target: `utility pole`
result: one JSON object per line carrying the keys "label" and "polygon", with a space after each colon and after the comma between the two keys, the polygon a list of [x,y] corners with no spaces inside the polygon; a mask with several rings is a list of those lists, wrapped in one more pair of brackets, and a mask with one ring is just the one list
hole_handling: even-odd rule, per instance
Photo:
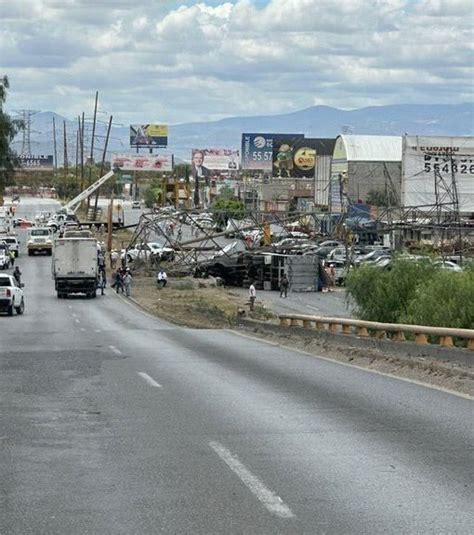
{"label": "utility pole", "polygon": [[[104,172],[104,168],[109,139],[111,128],[113,116],[111,115],[109,119],[108,127],[105,142],[102,158],[100,170],[99,177],[102,177]],[[95,196],[94,209],[94,220],[96,219],[99,194],[100,188],[98,188]]]}
{"label": "utility pole", "polygon": [[79,127],[81,134],[80,133],[81,147],[80,161],[81,169],[81,191],[85,190],[84,183],[84,119],[85,121],[84,115],[84,111],[82,114],[82,121],[79,117]]}
{"label": "utility pole", "polygon": [[54,169],[55,173],[57,172],[57,168],[58,164],[57,159],[57,149],[56,130],[55,119],[53,115],[53,136],[54,156]]}
{"label": "utility pole", "polygon": [[[88,186],[92,185],[92,166],[94,163],[94,141],[95,137],[96,119],[97,113],[98,95],[98,91],[96,91],[95,100],[94,110],[93,123],[92,133],[91,146],[90,158],[89,167],[89,175]],[[90,206],[90,197],[87,198],[87,208],[91,207]]]}
{"label": "utility pole", "polygon": [[67,144],[66,123],[64,119],[63,124],[63,136],[64,150],[63,154],[64,160],[63,164],[64,174],[64,178],[66,182],[68,171],[68,161]]}

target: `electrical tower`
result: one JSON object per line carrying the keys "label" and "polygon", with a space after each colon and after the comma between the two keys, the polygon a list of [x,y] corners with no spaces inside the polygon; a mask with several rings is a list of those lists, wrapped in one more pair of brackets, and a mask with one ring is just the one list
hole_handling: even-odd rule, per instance
{"label": "electrical tower", "polygon": [[21,149],[20,153],[24,155],[26,154],[31,155],[31,133],[40,133],[31,129],[32,118],[40,111],[38,110],[28,110],[25,109],[21,110],[14,110],[20,117],[24,125],[24,129],[22,131],[22,142]]}

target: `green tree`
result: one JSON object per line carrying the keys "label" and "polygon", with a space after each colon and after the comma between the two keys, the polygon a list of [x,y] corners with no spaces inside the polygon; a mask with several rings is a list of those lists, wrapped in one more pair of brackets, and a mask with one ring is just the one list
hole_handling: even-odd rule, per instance
{"label": "green tree", "polygon": [[3,194],[6,186],[14,183],[14,169],[18,162],[15,154],[12,150],[10,145],[16,135],[24,126],[21,121],[11,119],[9,115],[4,112],[3,105],[5,103],[9,86],[9,81],[7,75],[0,79],[0,200],[2,200]]}
{"label": "green tree", "polygon": [[144,200],[146,208],[152,208],[154,204],[158,202],[161,198],[162,190],[162,180],[155,178],[149,184],[147,188],[144,193]]}

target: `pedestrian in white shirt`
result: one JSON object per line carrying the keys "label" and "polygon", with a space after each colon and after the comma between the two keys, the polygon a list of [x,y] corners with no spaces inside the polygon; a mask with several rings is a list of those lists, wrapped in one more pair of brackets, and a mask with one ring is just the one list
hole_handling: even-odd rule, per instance
{"label": "pedestrian in white shirt", "polygon": [[159,288],[163,288],[166,286],[167,282],[167,276],[166,272],[162,269],[161,268],[157,275],[157,280],[158,286]]}
{"label": "pedestrian in white shirt", "polygon": [[256,289],[254,285],[254,282],[252,281],[249,288],[249,295],[250,307],[250,311],[253,311],[256,298]]}

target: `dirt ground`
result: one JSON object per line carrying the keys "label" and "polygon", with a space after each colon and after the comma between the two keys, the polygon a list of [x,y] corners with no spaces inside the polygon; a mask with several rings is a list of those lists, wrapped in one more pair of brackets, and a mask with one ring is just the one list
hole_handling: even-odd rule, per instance
{"label": "dirt ground", "polygon": [[166,288],[158,289],[154,276],[136,275],[133,281],[133,298],[138,304],[151,313],[177,324],[194,328],[225,328],[234,326],[238,314],[245,310],[246,315],[258,319],[268,319],[273,315],[257,303],[254,313],[250,313],[248,303],[238,294],[222,287],[210,286],[210,280],[193,279],[189,277],[179,279],[170,279]]}

